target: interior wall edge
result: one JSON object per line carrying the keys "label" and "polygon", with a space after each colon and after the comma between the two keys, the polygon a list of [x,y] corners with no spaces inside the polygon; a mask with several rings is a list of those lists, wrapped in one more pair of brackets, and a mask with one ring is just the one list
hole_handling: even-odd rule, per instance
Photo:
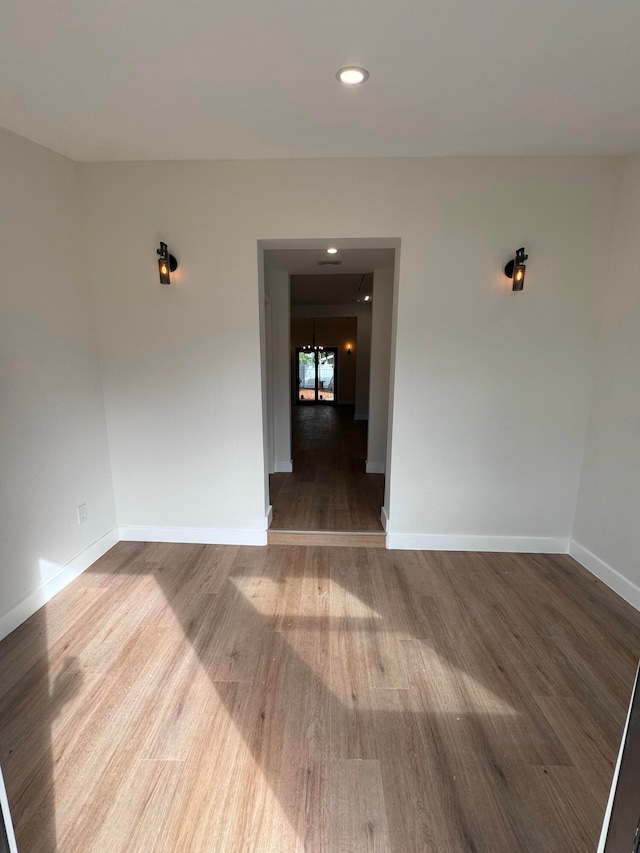
{"label": "interior wall edge", "polygon": [[42,583],[0,616],[0,641],[30,617],[79,576],[110,549],[120,541],[118,529],[114,527],[64,565],[60,566],[55,575]]}
{"label": "interior wall edge", "polygon": [[262,546],[267,545],[267,518],[265,518],[265,526],[259,529],[184,527],[140,526],[123,526],[119,527],[120,541],[201,544],[239,545]]}
{"label": "interior wall edge", "polygon": [[569,554],[579,563],[611,589],[623,598],[636,609],[640,611],[640,588],[630,580],[591,551],[572,538],[569,545]]}
{"label": "interior wall edge", "polygon": [[554,554],[567,554],[569,550],[569,539],[562,537],[535,537],[433,534],[392,532],[387,530],[387,545],[388,549],[407,550],[463,551],[478,552],[541,553]]}

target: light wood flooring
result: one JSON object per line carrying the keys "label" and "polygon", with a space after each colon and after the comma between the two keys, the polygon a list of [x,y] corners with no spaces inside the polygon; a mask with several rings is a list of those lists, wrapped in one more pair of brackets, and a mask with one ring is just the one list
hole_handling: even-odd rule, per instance
{"label": "light wood flooring", "polygon": [[587,853],[595,848],[640,646],[640,615],[568,557],[388,551],[380,549],[273,546],[264,548],[121,543],[0,644],[0,754],[21,853],[119,853],[240,853],[244,851],[356,853],[360,851],[514,853]]}
{"label": "light wood flooring", "polygon": [[353,406],[295,405],[292,409],[292,441],[293,473],[270,475],[270,498],[273,509],[273,519],[270,529],[357,531],[382,531],[380,515],[384,497],[384,476],[379,474],[366,474],[367,421],[354,421]]}

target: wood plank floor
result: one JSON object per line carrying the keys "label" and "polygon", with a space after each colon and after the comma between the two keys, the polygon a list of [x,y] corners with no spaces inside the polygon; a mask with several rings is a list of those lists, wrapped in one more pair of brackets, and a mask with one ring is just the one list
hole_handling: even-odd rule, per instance
{"label": "wood plank floor", "polygon": [[293,473],[270,475],[270,498],[273,509],[273,520],[270,529],[303,530],[323,530],[382,531],[380,515],[384,497],[384,475],[365,473],[367,438],[367,422],[353,420],[353,407],[320,405],[314,406],[297,405],[292,408],[292,439]]}
{"label": "wood plank floor", "polygon": [[250,547],[121,543],[0,644],[0,754],[21,853],[103,853],[287,851],[383,851],[584,853],[595,848],[640,646],[640,615],[568,557],[388,551],[375,548]]}
{"label": "wood plank floor", "polygon": [[386,548],[386,534],[382,531],[357,532],[343,531],[301,531],[269,530],[267,536],[268,545],[277,545],[341,547],[360,547],[369,548],[373,547]]}

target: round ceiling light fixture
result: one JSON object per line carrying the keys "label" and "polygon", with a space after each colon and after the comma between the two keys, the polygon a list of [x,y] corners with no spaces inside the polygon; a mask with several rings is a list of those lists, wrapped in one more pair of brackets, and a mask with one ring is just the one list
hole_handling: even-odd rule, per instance
{"label": "round ceiling light fixture", "polygon": [[341,68],[337,73],[336,77],[339,81],[347,85],[357,85],[365,82],[369,77],[369,72],[364,68],[353,66]]}
{"label": "round ceiling light fixture", "polygon": [[329,247],[331,248],[327,248],[326,252],[331,255],[336,254],[338,251],[338,249],[334,247]]}

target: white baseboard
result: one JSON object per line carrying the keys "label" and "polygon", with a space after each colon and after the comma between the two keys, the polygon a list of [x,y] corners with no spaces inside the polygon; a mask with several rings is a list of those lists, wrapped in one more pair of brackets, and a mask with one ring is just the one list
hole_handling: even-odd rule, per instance
{"label": "white baseboard", "polygon": [[273,509],[272,505],[269,505],[267,513],[265,520],[265,529],[268,530],[272,522],[273,518]]}
{"label": "white baseboard", "polygon": [[263,546],[267,544],[267,536],[266,529],[206,528],[184,527],[127,526],[119,527],[120,541],[162,542],[171,543],[206,544],[223,544]]}
{"label": "white baseboard", "polygon": [[578,562],[623,598],[635,608],[640,610],[640,588],[635,584],[575,540],[570,540],[569,554]]}
{"label": "white baseboard", "polygon": [[54,573],[20,601],[0,617],[0,639],[4,638],[94,563],[119,541],[118,530],[114,528],[88,547],[66,564],[60,565]]}
{"label": "white baseboard", "polygon": [[461,535],[420,534],[388,532],[387,537],[387,548],[392,549],[412,550],[473,551],[528,553],[548,553],[559,554],[568,552],[569,539],[548,537],[486,536]]}
{"label": "white baseboard", "polygon": [[365,469],[367,474],[385,474],[385,462],[370,462],[368,459],[366,462]]}
{"label": "white baseboard", "polygon": [[[381,508],[381,517],[380,515],[382,525],[384,530],[388,532],[389,520],[387,513],[386,509],[383,505]],[[390,547],[388,541],[387,542],[387,547]]]}
{"label": "white baseboard", "polygon": [[275,461],[275,473],[292,473],[293,469],[293,460],[289,460],[288,462],[282,461]]}
{"label": "white baseboard", "polygon": [[368,417],[368,413],[360,413],[356,412],[354,415],[354,420],[358,421],[361,420],[368,420],[369,416]]}

